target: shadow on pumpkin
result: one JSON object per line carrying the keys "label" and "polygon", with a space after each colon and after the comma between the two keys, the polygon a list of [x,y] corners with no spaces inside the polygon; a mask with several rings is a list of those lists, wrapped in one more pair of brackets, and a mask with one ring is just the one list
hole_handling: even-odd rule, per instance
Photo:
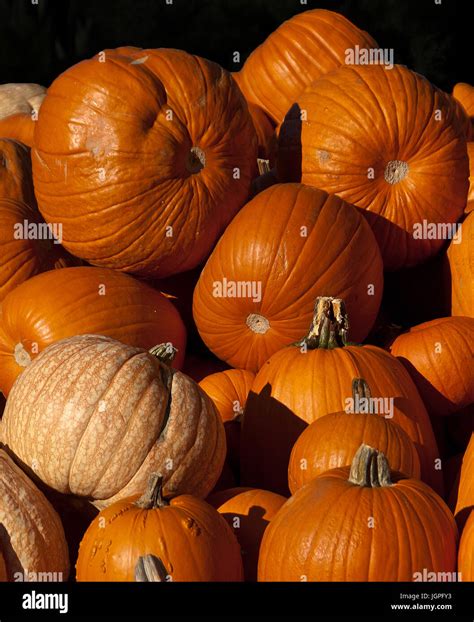
{"label": "shadow on pumpkin", "polygon": [[23,579],[25,570],[29,569],[24,569],[19,558],[18,557],[11,541],[11,538],[4,525],[0,522],[0,549],[6,562],[6,566],[8,569],[8,581],[16,581],[15,577],[16,573],[20,573]]}

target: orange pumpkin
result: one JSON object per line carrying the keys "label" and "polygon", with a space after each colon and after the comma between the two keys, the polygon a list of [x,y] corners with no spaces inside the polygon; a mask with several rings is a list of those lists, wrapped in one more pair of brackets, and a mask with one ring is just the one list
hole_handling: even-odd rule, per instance
{"label": "orange pumpkin", "polygon": [[460,575],[459,580],[473,582],[474,580],[474,510],[472,510],[462,532],[459,546],[458,559],[458,572]]}
{"label": "orange pumpkin", "polygon": [[152,556],[155,560],[156,578],[151,580],[165,581],[242,581],[242,561],[238,543],[230,528],[218,512],[207,503],[190,495],[182,495],[169,499],[163,498],[161,491],[161,478],[152,475],[148,490],[141,498],[132,498],[117,502],[99,513],[86,532],[80,546],[76,569],[76,581],[142,581],[140,569],[140,558]]}
{"label": "orange pumpkin", "polygon": [[469,165],[464,131],[460,124],[453,99],[430,84],[426,79],[404,67],[395,65],[389,72],[383,65],[355,66],[341,68],[317,80],[296,99],[281,128],[279,136],[278,173],[281,180],[299,181],[335,194],[362,209],[374,232],[381,249],[385,267],[390,270],[421,263],[437,253],[445,243],[446,225],[456,223],[464,212],[468,188]]}
{"label": "orange pumpkin", "polygon": [[344,295],[352,318],[351,339],[361,341],[366,337],[377,315],[383,287],[382,265],[379,250],[369,227],[357,210],[336,197],[300,184],[277,184],[260,193],[243,208],[225,231],[203,269],[194,293],[193,313],[199,333],[209,349],[231,366],[256,372],[272,354],[301,337],[311,320],[314,300],[319,294]]}
{"label": "orange pumpkin", "polygon": [[409,479],[390,470],[385,454],[363,444],[349,466],[327,471],[302,488],[285,503],[267,529],[262,542],[258,567],[258,581],[403,581],[410,582],[427,573],[454,572],[456,568],[457,529],[453,516],[444,502],[430,487],[416,479]]}
{"label": "orange pumpkin", "polygon": [[64,246],[74,254],[95,265],[161,278],[193,268],[204,260],[222,231],[246,200],[255,171],[257,148],[255,131],[243,97],[229,73],[216,64],[179,50],[120,48],[102,52],[94,58],[78,63],[59,76],[48,89],[35,129],[35,144],[32,154],[35,189],[40,210],[48,222],[62,222]]}
{"label": "orange pumpkin", "polygon": [[457,83],[454,87],[452,95],[462,106],[470,118],[474,128],[474,88],[472,85],[465,83]]}
{"label": "orange pumpkin", "polygon": [[186,341],[186,331],[178,312],[170,301],[159,292],[130,276],[106,269],[91,267],[76,267],[57,270],[39,275],[21,284],[4,299],[0,307],[0,390],[8,394],[16,378],[35,357],[49,345],[64,338],[84,334],[99,334],[109,336],[130,345],[148,349],[158,343],[171,342],[177,349],[177,356],[172,366],[179,369],[183,364]]}
{"label": "orange pumpkin", "polygon": [[307,425],[326,415],[345,410],[346,400],[352,396],[352,382],[354,378],[364,378],[370,387],[373,397],[393,398],[393,419],[408,435],[415,445],[420,459],[421,477],[442,494],[442,474],[439,466],[437,445],[429,418],[416,387],[401,362],[384,350],[371,345],[361,346],[348,344],[347,335],[349,320],[342,300],[322,297],[317,300],[313,322],[308,335],[296,344],[280,350],[266,362],[258,373],[248,398],[243,420],[241,443],[241,485],[260,487],[284,494],[288,489],[287,478],[290,455],[294,444]]}
{"label": "orange pumpkin", "polygon": [[470,213],[464,220],[461,226],[462,237],[461,241],[452,240],[449,246],[447,253],[451,275],[451,303],[452,315],[474,317],[474,288],[471,286],[474,281],[474,214]]}
{"label": "orange pumpkin", "polygon": [[31,147],[33,143],[35,124],[41,104],[46,94],[46,89],[38,84],[4,84],[0,86],[0,136],[6,138],[17,140]]}
{"label": "orange pumpkin", "polygon": [[402,361],[415,383],[429,413],[433,415],[449,415],[458,411],[474,402],[474,377],[472,366],[474,355],[474,318],[462,317],[449,317],[434,320],[413,327],[396,338],[391,347],[391,353]]}
{"label": "orange pumpkin", "polygon": [[377,43],[367,33],[360,30],[342,15],[331,11],[317,9],[300,13],[282,24],[248,57],[239,75],[239,84],[248,101],[260,106],[276,124],[280,123],[288,110],[304,89],[322,75],[332,71],[346,62],[347,51],[356,48],[368,48],[377,47]]}
{"label": "orange pumpkin", "polygon": [[259,551],[264,532],[282,505],[286,502],[286,498],[270,491],[248,488],[238,487],[217,492],[206,500],[224,517],[236,536],[241,548],[244,570],[245,581],[256,581]]}
{"label": "orange pumpkin", "polygon": [[469,444],[465,451],[462,462],[460,476],[455,513],[456,517],[462,524],[472,508],[474,510],[474,433],[473,431]]}
{"label": "orange pumpkin", "polygon": [[[304,485],[322,473],[331,469],[349,465],[361,444],[373,446],[384,453],[389,461],[393,470],[398,471],[409,477],[420,478],[420,465],[418,455],[414,444],[404,430],[391,420],[395,413],[384,413],[383,400],[374,403],[368,384],[361,378],[352,380],[352,402],[348,403],[344,411],[329,414],[319,418],[308,426],[299,437],[291,452],[288,470],[288,484],[292,495]],[[374,409],[380,407],[381,401],[382,407],[378,413]],[[397,413],[396,419],[404,415]]]}

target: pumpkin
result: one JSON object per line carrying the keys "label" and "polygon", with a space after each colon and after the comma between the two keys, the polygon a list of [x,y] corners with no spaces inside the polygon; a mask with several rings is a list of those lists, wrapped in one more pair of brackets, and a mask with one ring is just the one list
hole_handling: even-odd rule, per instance
{"label": "pumpkin", "polygon": [[460,541],[458,555],[458,566],[459,580],[473,582],[474,580],[474,509],[470,514],[468,519],[463,529]]}
{"label": "pumpkin", "polygon": [[36,207],[36,203],[33,188],[31,167],[30,150],[23,144],[17,141],[4,138],[0,138],[0,198],[13,200],[19,202],[25,203],[29,206]]}
{"label": "pumpkin", "polygon": [[284,503],[287,498],[269,491],[249,488],[239,487],[221,491],[206,499],[226,520],[232,529],[241,547],[244,570],[245,581],[256,581],[259,551],[263,535],[270,522]]}
{"label": "pumpkin", "polygon": [[230,528],[220,514],[207,503],[190,495],[181,495],[168,499],[161,494],[161,477],[152,475],[148,489],[141,498],[134,497],[120,501],[101,511],[88,528],[81,543],[76,568],[77,581],[125,581],[144,580],[140,571],[140,557],[151,556],[155,557],[156,580],[171,581],[242,581],[242,561],[238,543]]}
{"label": "pumpkin", "polygon": [[38,84],[18,84],[10,83],[0,85],[0,136],[17,140],[31,147],[33,142],[35,124],[41,104],[46,94],[46,89]]}
{"label": "pumpkin", "polygon": [[457,83],[454,87],[452,95],[462,106],[470,118],[474,127],[474,86],[466,83]]}
{"label": "pumpkin", "polygon": [[418,455],[414,444],[406,433],[400,426],[389,419],[390,413],[378,415],[375,411],[375,405],[368,384],[362,378],[355,378],[352,384],[352,401],[347,403],[344,411],[329,414],[318,419],[309,425],[299,437],[291,451],[288,470],[288,484],[292,495],[304,485],[322,473],[331,469],[349,465],[361,444],[366,444],[377,448],[385,454],[391,465],[393,470],[398,471],[409,477],[420,478],[420,465]]}
{"label": "pumpkin", "polygon": [[451,275],[451,301],[452,315],[474,317],[474,289],[472,286],[474,279],[474,216],[471,212],[465,219],[462,224],[462,240],[452,240],[449,246],[447,253]]}
{"label": "pumpkin", "polygon": [[474,432],[472,432],[470,441],[465,451],[462,462],[458,490],[455,512],[456,517],[462,525],[471,509],[474,509]]}
{"label": "pumpkin", "polygon": [[317,80],[298,97],[280,129],[277,167],[280,180],[298,181],[335,194],[362,209],[374,232],[382,253],[385,269],[393,270],[421,263],[438,252],[465,208],[468,188],[469,165],[465,139],[452,98],[434,87],[423,77],[402,66],[396,66],[388,72],[383,65],[342,67]]}
{"label": "pumpkin", "polygon": [[82,335],[58,341],[41,352],[17,379],[9,396],[0,429],[0,439],[37,478],[58,492],[86,497],[100,508],[122,498],[143,492],[150,473],[158,470],[163,474],[165,494],[191,493],[204,498],[212,490],[221,472],[225,456],[225,435],[223,425],[212,402],[193,380],[161,361],[169,360],[167,347],[152,349],[155,355],[104,336]]}
{"label": "pumpkin", "polygon": [[273,353],[300,338],[311,319],[314,300],[318,294],[344,295],[352,318],[351,339],[360,341],[366,337],[377,315],[383,288],[382,264],[378,247],[368,225],[355,209],[338,198],[300,184],[277,184],[260,193],[243,208],[225,231],[203,269],[194,293],[193,311],[196,324],[203,341],[212,352],[231,366],[256,372]]}
{"label": "pumpkin", "polygon": [[63,529],[59,517],[42,493],[16,464],[12,460],[4,450],[0,448],[0,580],[18,581],[39,580],[37,573],[47,573],[49,581],[66,581],[69,573],[69,561],[67,547]]}
{"label": "pumpkin", "polygon": [[378,47],[376,42],[367,33],[360,30],[342,15],[331,11],[316,9],[297,14],[279,26],[247,59],[239,75],[239,84],[248,101],[261,107],[276,124],[280,123],[288,110],[304,89],[318,78],[342,65],[346,62],[348,50]]}
{"label": "pumpkin", "polygon": [[71,267],[43,273],[21,284],[4,299],[0,307],[0,389],[7,395],[17,377],[31,362],[35,357],[49,345],[64,338],[82,334],[99,334],[106,335],[130,345],[148,348],[162,342],[171,342],[178,350],[173,366],[179,369],[183,364],[186,341],[186,331],[178,312],[170,301],[158,291],[128,275],[106,269],[91,267]]}
{"label": "pumpkin", "polygon": [[468,213],[474,210],[474,142],[467,142],[467,148],[469,160],[470,173],[469,178],[469,187],[466,207],[464,212]]}
{"label": "pumpkin", "polygon": [[351,395],[353,378],[364,378],[369,386],[373,397],[393,398],[391,402],[384,402],[381,415],[393,405],[393,421],[403,429],[414,443],[420,459],[421,478],[442,494],[442,475],[439,466],[439,455],[435,438],[428,415],[416,388],[403,364],[385,350],[371,345],[360,346],[348,343],[347,336],[349,317],[342,300],[329,297],[319,297],[316,302],[314,318],[308,335],[297,343],[279,351],[266,362],[258,373],[249,395],[244,413],[241,440],[241,485],[260,487],[284,494],[288,491],[288,466],[292,447],[308,425],[326,415],[344,410]]}
{"label": "pumpkin", "polygon": [[240,450],[240,435],[241,419],[249,392],[256,375],[246,370],[232,369],[205,376],[198,384],[212,400],[220,415],[225,427],[227,444],[227,460],[234,471],[238,473]]}
{"label": "pumpkin", "polygon": [[32,154],[35,189],[40,210],[48,222],[63,222],[63,245],[75,255],[95,265],[160,278],[191,269],[203,261],[225,227],[246,200],[255,171],[257,148],[255,131],[244,99],[230,74],[216,64],[179,50],[120,48],[102,52],[96,57],[78,63],[59,76],[48,89],[35,129],[35,144]]}
{"label": "pumpkin", "polygon": [[413,327],[396,338],[391,347],[391,353],[403,362],[415,383],[429,413],[433,415],[448,415],[458,411],[474,402],[474,375],[472,369],[472,363],[474,355],[474,318],[462,317],[450,317],[433,320]]}
{"label": "pumpkin", "polygon": [[283,506],[267,528],[261,544],[258,571],[258,581],[412,581],[427,573],[454,572],[456,567],[457,528],[453,516],[442,499],[427,484],[392,471],[384,454],[366,445],[361,445],[349,466],[333,469],[324,473],[299,490]]}

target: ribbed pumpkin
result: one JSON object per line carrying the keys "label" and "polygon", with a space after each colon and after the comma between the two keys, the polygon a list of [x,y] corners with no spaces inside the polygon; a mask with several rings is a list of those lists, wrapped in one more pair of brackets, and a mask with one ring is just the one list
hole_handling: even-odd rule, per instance
{"label": "ribbed pumpkin", "polygon": [[83,335],[58,341],[41,352],[18,378],[9,396],[0,429],[0,440],[43,482],[58,492],[86,497],[102,507],[122,498],[143,492],[151,472],[160,471],[163,476],[165,494],[190,493],[204,498],[212,490],[220,474],[225,459],[225,435],[223,425],[212,402],[193,380],[162,362],[167,356],[167,348],[156,348],[156,355],[103,336]]}
{"label": "ribbed pumpkin", "polygon": [[170,342],[178,350],[173,366],[179,369],[183,364],[186,341],[186,331],[178,312],[170,301],[161,293],[128,275],[107,269],[91,267],[76,267],[57,270],[39,275],[21,284],[5,298],[0,306],[0,390],[7,395],[17,377],[34,358],[49,345],[64,338],[82,334],[99,334],[109,336],[130,345],[148,349],[159,343]]}
{"label": "ribbed pumpkin", "polygon": [[471,119],[474,128],[474,87],[469,84],[465,83],[458,83],[454,86],[453,93],[453,97],[462,105],[464,109]]}
{"label": "ribbed pumpkin", "polygon": [[474,510],[472,510],[466,523],[462,531],[459,547],[458,556],[458,573],[460,573],[460,580],[472,582],[474,581]]}
{"label": "ribbed pumpkin", "polygon": [[328,471],[302,488],[285,503],[266,531],[261,545],[258,569],[258,581],[414,581],[417,573],[432,572],[454,572],[456,567],[457,528],[453,516],[444,502],[430,487],[420,481],[392,472],[384,454],[363,444],[352,461],[351,467],[344,467]]}
{"label": "ribbed pumpkin", "polygon": [[300,13],[282,24],[248,57],[239,75],[239,83],[248,101],[258,105],[278,124],[282,121],[287,111],[307,85],[311,84],[314,80],[344,64],[348,50],[356,48],[368,48],[377,47],[377,43],[367,33],[360,30],[342,15],[331,11],[317,9]]}
{"label": "ribbed pumpkin", "polygon": [[450,244],[447,253],[451,275],[451,299],[452,315],[474,317],[474,288],[471,286],[474,281],[474,214],[470,213],[465,219],[462,224],[462,239],[460,243],[455,243],[453,239]]}
{"label": "ribbed pumpkin", "polygon": [[473,370],[474,352],[474,318],[462,317],[449,317],[434,320],[413,327],[396,338],[391,347],[391,353],[403,362],[415,383],[429,413],[433,415],[449,415],[458,411],[474,402],[474,374]]}
{"label": "ribbed pumpkin", "polygon": [[288,466],[292,447],[307,425],[326,415],[344,410],[347,398],[352,397],[352,382],[354,378],[364,378],[370,387],[373,397],[394,397],[394,421],[404,430],[415,444],[420,460],[422,479],[442,493],[442,474],[437,461],[439,454],[428,414],[413,382],[401,362],[384,350],[374,346],[349,345],[347,338],[349,320],[343,302],[328,296],[317,299],[313,322],[308,335],[298,343],[277,352],[262,367],[258,373],[248,398],[243,420],[241,443],[241,485],[259,487],[286,494]]}
{"label": "ribbed pumpkin", "polygon": [[468,515],[470,510],[474,508],[474,433],[473,431],[469,444],[465,451],[462,462],[461,469],[456,506],[455,511],[456,516],[460,521],[462,523]]}
{"label": "ribbed pumpkin", "polygon": [[383,65],[355,66],[341,68],[317,80],[298,97],[281,128],[279,136],[278,171],[281,180],[299,181],[335,194],[362,209],[374,232],[381,249],[385,267],[390,270],[421,263],[437,253],[443,247],[446,224],[455,223],[465,210],[468,187],[469,166],[464,131],[459,122],[453,99],[433,86],[423,77],[402,66],[396,66],[388,72]]}
{"label": "ribbed pumpkin", "polygon": [[46,89],[38,84],[20,83],[18,84],[12,83],[0,85],[0,136],[17,140],[31,147],[33,142],[35,123],[33,116],[37,117],[42,102],[46,94]]}
{"label": "ribbed pumpkin", "polygon": [[256,581],[259,552],[262,539],[267,526],[287,499],[280,495],[269,491],[249,488],[238,487],[232,489],[224,490],[212,495],[207,500],[226,520],[232,529],[241,547],[245,580],[250,581]]}
{"label": "ribbed pumpkin", "polygon": [[225,427],[227,443],[227,459],[234,471],[238,473],[240,452],[240,434],[241,420],[248,395],[255,377],[253,373],[245,370],[231,369],[206,376],[198,384],[212,400],[220,415]]}
{"label": "ribbed pumpkin", "polygon": [[210,350],[233,367],[257,371],[272,354],[301,337],[311,320],[315,297],[321,295],[344,296],[352,319],[350,337],[359,342],[366,337],[377,315],[383,288],[382,264],[378,248],[370,228],[358,211],[338,198],[300,184],[278,184],[260,193],[243,208],[225,231],[203,269],[194,293],[193,313],[200,335]]}
{"label": "ribbed pumpkin", "polygon": [[[207,503],[190,495],[182,495],[167,499],[162,497],[160,477],[152,476],[148,489],[141,498],[124,499],[101,511],[88,528],[81,543],[76,568],[76,579],[80,581],[242,581],[242,562],[238,542],[224,519]],[[152,573],[146,571],[151,566]]]}
{"label": "ribbed pumpkin", "polygon": [[66,581],[69,573],[69,563],[67,547],[63,529],[59,517],[42,493],[16,464],[11,459],[4,450],[0,449],[0,581],[15,581],[42,580],[34,575],[38,573],[48,573],[46,580]]}
{"label": "ribbed pumpkin", "polygon": [[[352,382],[352,403],[346,406],[344,411],[329,414],[319,418],[308,426],[299,437],[291,452],[288,470],[288,484],[292,495],[304,485],[326,471],[351,464],[353,458],[361,444],[373,446],[385,454],[393,470],[400,472],[409,477],[420,478],[420,464],[418,455],[414,444],[404,430],[391,419],[396,415],[384,410],[383,399],[378,403],[373,402],[369,386],[363,379],[357,378]],[[397,418],[404,414],[398,413]]]}
{"label": "ribbed pumpkin", "polygon": [[255,171],[257,150],[255,131],[244,98],[229,73],[216,64],[179,50],[119,48],[102,52],[96,57],[78,63],[59,76],[48,89],[35,129],[35,146],[32,153],[35,190],[40,210],[47,221],[62,222],[64,246],[74,254],[96,265],[159,278],[194,268],[206,257],[219,235],[247,198]]}

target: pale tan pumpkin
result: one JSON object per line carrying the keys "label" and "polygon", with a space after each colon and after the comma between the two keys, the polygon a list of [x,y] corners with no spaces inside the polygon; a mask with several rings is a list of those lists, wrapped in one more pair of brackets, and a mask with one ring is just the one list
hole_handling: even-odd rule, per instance
{"label": "pale tan pumpkin", "polygon": [[88,497],[100,508],[122,498],[143,492],[151,472],[158,472],[164,477],[164,493],[170,495],[189,493],[203,498],[212,490],[221,472],[226,452],[225,434],[222,422],[212,402],[193,380],[172,368],[146,351],[102,336],[82,335],[58,341],[44,350],[25,370],[15,383],[8,400],[0,430],[0,438],[39,479],[58,492]]}
{"label": "pale tan pumpkin", "polygon": [[0,581],[20,579],[17,573],[21,573],[21,578],[28,578],[35,573],[58,573],[51,576],[56,580],[67,580],[69,572],[68,550],[62,525],[59,517],[43,494],[12,460],[5,451],[0,449]]}

